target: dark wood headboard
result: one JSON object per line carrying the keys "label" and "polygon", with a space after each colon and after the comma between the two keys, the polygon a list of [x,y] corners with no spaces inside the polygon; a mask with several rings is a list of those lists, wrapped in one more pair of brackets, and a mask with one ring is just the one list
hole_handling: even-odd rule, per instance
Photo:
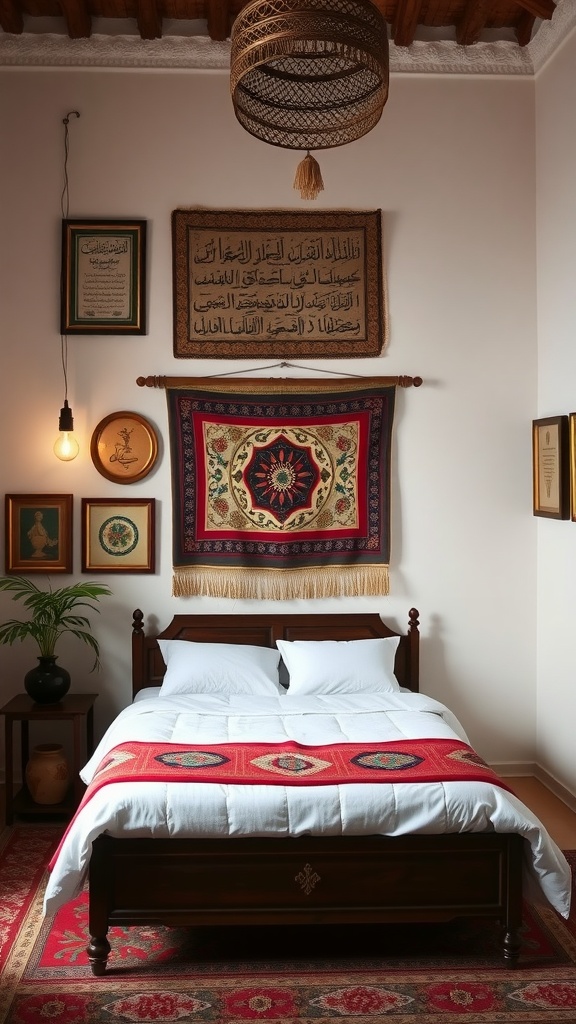
{"label": "dark wood headboard", "polygon": [[407,634],[401,634],[387,626],[377,613],[330,614],[232,614],[214,615],[176,614],[165,630],[155,636],[147,636],[144,631],[144,614],[138,609],[133,613],[132,655],[133,695],[144,687],[161,685],[165,667],[157,642],[158,638],[200,642],[246,644],[274,648],[278,639],[293,640],[353,640],[395,636],[401,637],[395,660],[395,674],[400,685],[418,693],[419,686],[419,612],[413,608],[409,612]]}

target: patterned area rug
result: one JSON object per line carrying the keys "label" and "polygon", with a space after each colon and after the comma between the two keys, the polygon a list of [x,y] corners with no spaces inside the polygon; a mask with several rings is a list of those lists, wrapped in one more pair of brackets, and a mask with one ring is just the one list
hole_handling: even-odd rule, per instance
{"label": "patterned area rug", "polygon": [[[54,825],[24,825],[5,830],[0,837],[0,1022],[11,1024],[111,1024],[165,1022],[240,1024],[247,1021],[275,1021],[281,1024],[378,1024],[389,1020],[398,1024],[465,1024],[550,1024],[557,1021],[576,1023],[576,914],[566,923],[551,909],[526,907],[521,960],[516,971],[504,967],[493,923],[463,920],[441,925],[355,928],[216,929],[112,928],[109,935],[113,948],[106,977],[94,979],[87,964],[87,899],[85,893],[69,904],[49,923],[42,919],[42,901],[45,867],[62,831]],[[567,854],[576,873],[576,850]]]}

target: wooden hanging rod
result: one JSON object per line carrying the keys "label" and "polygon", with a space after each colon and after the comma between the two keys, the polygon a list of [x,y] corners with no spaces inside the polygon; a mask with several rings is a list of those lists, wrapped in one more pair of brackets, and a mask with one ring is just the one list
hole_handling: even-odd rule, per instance
{"label": "wooden hanging rod", "polygon": [[[217,375],[199,378],[189,377],[152,376],[139,376],[136,380],[138,387],[161,388],[195,387],[204,382],[209,387],[209,382],[217,379]],[[377,376],[378,383],[382,386],[395,385],[404,388],[421,386],[423,382],[422,377],[401,375],[401,376]],[[220,385],[224,383],[229,384],[232,389],[239,379],[225,381],[219,376],[217,381]],[[256,381],[264,378],[249,378]],[[326,384],[335,384],[326,380]],[[366,377],[367,381],[375,379]],[[319,380],[315,384],[324,383]],[[294,382],[300,378],[293,378]]]}

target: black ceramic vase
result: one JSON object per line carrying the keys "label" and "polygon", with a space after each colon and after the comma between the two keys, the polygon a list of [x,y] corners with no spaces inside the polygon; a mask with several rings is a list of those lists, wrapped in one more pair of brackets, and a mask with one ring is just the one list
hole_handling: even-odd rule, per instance
{"label": "black ceramic vase", "polygon": [[24,678],[24,684],[26,692],[38,704],[56,704],[66,695],[70,687],[71,679],[69,672],[56,664],[57,656],[38,656],[38,667],[27,672]]}

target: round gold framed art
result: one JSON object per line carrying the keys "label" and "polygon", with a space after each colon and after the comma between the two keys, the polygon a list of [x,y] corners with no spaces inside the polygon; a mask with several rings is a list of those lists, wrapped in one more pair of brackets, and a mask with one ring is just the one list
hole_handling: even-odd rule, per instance
{"label": "round gold framed art", "polygon": [[147,476],[155,464],[158,454],[158,440],[155,430],[145,418],[134,412],[123,411],[110,414],[100,421],[92,434],[90,450],[93,463],[100,474],[113,482],[125,484],[133,483]]}

